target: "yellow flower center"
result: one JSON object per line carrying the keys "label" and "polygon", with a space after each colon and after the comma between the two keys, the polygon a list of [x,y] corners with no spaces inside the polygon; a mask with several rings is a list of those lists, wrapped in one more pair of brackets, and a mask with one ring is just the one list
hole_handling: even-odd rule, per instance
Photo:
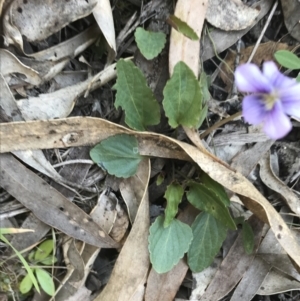
{"label": "yellow flower center", "polygon": [[270,110],[272,110],[276,102],[279,98],[277,93],[275,91],[269,94],[264,94],[263,96],[263,100],[265,107],[265,109],[269,111]]}

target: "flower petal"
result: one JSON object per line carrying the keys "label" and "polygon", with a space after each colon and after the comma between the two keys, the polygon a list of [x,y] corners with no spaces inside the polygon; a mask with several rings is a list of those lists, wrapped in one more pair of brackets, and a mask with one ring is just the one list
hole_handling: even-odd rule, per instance
{"label": "flower petal", "polygon": [[256,95],[249,95],[243,98],[242,108],[243,116],[246,122],[250,123],[255,125],[260,123],[264,120],[267,113],[267,112],[263,103],[261,97],[260,97]]}
{"label": "flower petal", "polygon": [[279,97],[280,97],[283,109],[286,114],[291,115],[295,117],[300,118],[300,84],[297,84],[292,87],[287,89],[283,89],[279,91]]}
{"label": "flower petal", "polygon": [[238,88],[241,92],[245,92],[266,93],[270,93],[273,89],[272,85],[268,80],[262,73],[258,67],[256,65],[252,64],[246,64],[238,66],[235,72],[235,82]]}
{"label": "flower petal", "polygon": [[280,90],[281,88],[285,88],[293,86],[296,82],[295,79],[290,78],[281,73],[278,69],[276,64],[272,61],[268,61],[263,64],[263,74],[277,90]]}
{"label": "flower petal", "polygon": [[292,128],[292,125],[288,117],[284,114],[282,106],[280,102],[276,102],[272,110],[267,113],[264,123],[264,130],[267,135],[272,139],[277,140],[275,139],[280,139],[287,135]]}

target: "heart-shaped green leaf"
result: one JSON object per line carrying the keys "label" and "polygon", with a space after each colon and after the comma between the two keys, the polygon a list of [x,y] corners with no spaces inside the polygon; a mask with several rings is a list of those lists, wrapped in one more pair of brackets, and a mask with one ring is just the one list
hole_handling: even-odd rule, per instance
{"label": "heart-shaped green leaf", "polygon": [[227,230],[222,224],[211,215],[205,212],[201,212],[203,213],[199,214],[192,225],[193,237],[194,237],[188,252],[188,262],[189,266],[193,272],[200,272],[209,266],[213,261],[215,257],[219,251],[225,238],[226,238]]}
{"label": "heart-shaped green leaf", "polygon": [[124,134],[120,134],[108,138],[104,140],[93,148],[91,149],[90,154],[93,161],[102,167],[107,170],[108,173],[119,177],[127,178],[134,175],[140,162],[144,158],[139,154],[138,147],[138,143],[137,139],[133,136],[128,135]]}
{"label": "heart-shaped green leaf", "polygon": [[165,219],[161,216],[159,216],[150,228],[149,242],[150,260],[154,268],[157,273],[164,273],[170,271],[178,262],[184,255],[188,250],[193,237],[191,228],[186,224],[185,224],[174,218],[170,225],[166,229],[163,225]]}
{"label": "heart-shaped green leaf", "polygon": [[140,27],[138,27],[135,32],[135,39],[138,47],[143,56],[147,59],[150,60],[158,56],[164,47],[166,42],[166,35],[162,32],[156,32],[148,31]]}

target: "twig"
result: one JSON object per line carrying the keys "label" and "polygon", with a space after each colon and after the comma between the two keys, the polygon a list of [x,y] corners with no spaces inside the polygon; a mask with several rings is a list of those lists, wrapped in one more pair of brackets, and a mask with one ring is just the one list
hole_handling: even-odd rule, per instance
{"label": "twig", "polygon": [[277,0],[274,4],[272,9],[270,13],[263,29],[255,45],[254,49],[253,49],[251,54],[247,62],[248,63],[250,63],[252,60],[257,50],[262,39],[267,28],[268,27],[271,20],[274,14],[278,4],[278,2]]}
{"label": "twig", "polygon": [[60,163],[58,163],[52,166],[55,168],[57,168],[65,165],[74,164],[79,164],[77,163],[84,164],[88,164],[92,165],[95,164],[92,160],[78,159],[74,160],[72,160],[64,161]]}
{"label": "twig", "polygon": [[208,135],[213,131],[225,124],[232,120],[233,120],[238,117],[242,115],[242,112],[240,111],[216,123],[205,131],[205,132],[200,135],[201,140],[202,139],[206,137]]}

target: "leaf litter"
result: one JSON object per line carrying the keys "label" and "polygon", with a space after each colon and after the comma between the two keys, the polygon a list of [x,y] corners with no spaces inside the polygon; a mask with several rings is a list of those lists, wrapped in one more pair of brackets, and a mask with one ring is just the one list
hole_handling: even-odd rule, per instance
{"label": "leaf litter", "polygon": [[[220,10],[214,1],[177,1],[175,11],[154,0],[141,7],[134,1],[122,1],[111,8],[109,1],[70,1],[64,6],[53,1],[42,7],[35,1],[3,1],[2,13],[4,40],[0,54],[5,64],[1,64],[1,188],[35,214],[13,217],[22,227],[36,231],[12,236],[11,242],[18,251],[32,247],[44,239],[50,229],[55,229],[57,238],[61,240],[67,272],[56,286],[56,300],[70,300],[80,292],[88,298],[93,292],[95,300],[172,300],[176,297],[186,300],[190,298],[185,289],[192,286],[183,280],[197,273],[190,274],[186,256],[182,257],[189,244],[185,243],[173,269],[168,268],[164,274],[158,274],[148,252],[149,211],[155,204],[162,208],[168,208],[162,195],[156,199],[148,199],[148,187],[155,179],[150,177],[150,171],[154,175],[149,158],[167,158],[159,173],[168,173],[180,183],[184,177],[199,181],[200,169],[225,188],[230,199],[239,199],[253,215],[249,219],[254,235],[254,253],[247,254],[241,230],[227,254],[218,253],[218,248],[208,251],[206,238],[199,244],[211,259],[205,261],[203,266],[213,264],[202,272],[208,280],[200,292],[191,295],[198,300],[220,300],[229,296],[233,300],[252,300],[256,294],[263,295],[278,294],[299,289],[300,248],[297,227],[300,208],[298,159],[299,121],[293,120],[294,131],[281,142],[268,141],[259,128],[245,128],[240,118],[229,119],[226,125],[211,131],[208,138],[200,139],[199,133],[225,117],[230,118],[240,107],[229,98],[233,94],[231,70],[249,58],[265,24],[285,24],[277,32],[271,25],[263,40],[272,44],[260,43],[252,61],[259,65],[265,60],[274,60],[273,51],[280,49],[295,49],[299,40],[290,8],[285,2],[271,21],[267,19],[273,0],[257,1],[252,7],[239,1],[224,1]],[[197,79],[201,70],[209,74],[208,107],[217,106],[199,123],[197,109],[184,112],[186,107],[179,108],[172,118],[183,127],[173,130],[168,126],[170,115],[162,113],[163,88],[169,78],[166,70],[170,70],[170,79],[177,62],[185,63]],[[139,156],[148,156],[137,167],[137,173],[129,176],[124,168],[120,175],[116,164],[116,174],[129,178],[115,181],[115,193],[105,180],[106,168],[102,171],[89,160],[88,151],[98,143],[119,134],[136,138]],[[167,36],[167,45],[159,55],[151,50],[150,61],[140,58],[134,36],[134,29],[139,26],[154,33],[164,32]],[[117,79],[117,98],[115,105],[112,87],[119,71],[112,62],[126,64],[123,60],[133,54],[140,71],[130,62],[132,77],[128,83],[130,97],[121,95],[126,87]],[[103,260],[106,256],[116,262],[107,269],[110,277],[93,291],[86,291],[95,260]],[[178,206],[177,220],[192,225],[199,212],[183,198],[182,204]],[[182,25],[196,33],[198,40],[193,41],[176,30],[168,27],[166,21],[170,13],[180,20]],[[122,53],[115,37],[135,13],[137,7],[141,16],[123,38]],[[280,173],[275,175],[268,161],[269,151],[279,153]],[[39,269],[39,277],[57,275],[54,269]],[[177,171],[184,161],[190,163],[185,175]],[[232,46],[240,39],[245,45],[241,51]],[[241,145],[231,155],[227,154],[234,143]],[[182,95],[174,87],[167,97]],[[138,121],[130,115],[135,111],[142,112]],[[159,18],[160,7],[166,11],[164,19]],[[103,207],[100,211],[96,210],[98,198]],[[202,107],[200,95],[192,103],[200,102],[197,106]],[[196,131],[189,127],[203,123]],[[128,69],[122,80],[129,80]],[[157,47],[162,48],[165,43],[162,39]],[[287,151],[282,145],[294,145]],[[67,76],[68,80],[63,84],[60,79]],[[176,216],[177,208],[168,218]],[[290,207],[278,212],[286,204]],[[125,111],[114,109],[119,105]],[[58,162],[63,167],[54,168]],[[14,254],[7,250],[5,256]],[[220,67],[220,74],[213,64]],[[11,268],[9,260],[5,266]],[[128,126],[140,131],[129,130]],[[300,7],[297,3],[294,12]]]}

